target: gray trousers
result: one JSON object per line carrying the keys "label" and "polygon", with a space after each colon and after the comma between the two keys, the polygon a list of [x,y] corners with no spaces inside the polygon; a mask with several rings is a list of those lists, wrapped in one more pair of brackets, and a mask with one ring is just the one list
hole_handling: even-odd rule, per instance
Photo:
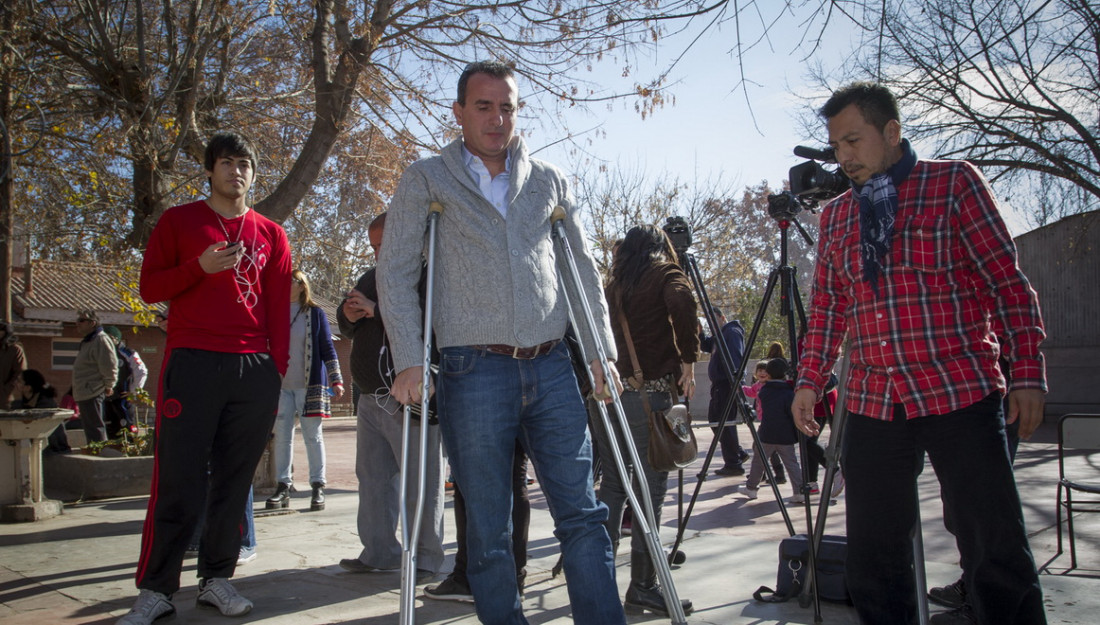
{"label": "gray trousers", "polygon": [[802,472],[795,451],[795,444],[778,445],[762,443],[764,454],[754,453],[750,469],[746,481],[747,488],[753,489],[757,488],[764,472],[763,462],[774,453],[778,455],[787,471],[788,479],[794,494],[800,494],[802,483]]}
{"label": "gray trousers", "polygon": [[[654,532],[659,532],[669,476],[668,472],[656,471],[648,462],[649,429],[648,420],[639,392],[625,389],[620,398],[642,466],[633,468],[633,486],[637,489],[642,482],[649,491],[657,527],[653,528]],[[598,498],[609,507],[609,517],[606,525],[608,533],[613,543],[619,543],[624,509],[627,502],[625,479],[619,474],[610,449],[610,435],[604,428],[596,407],[589,400],[590,422],[601,455],[603,471]],[[669,410],[673,402],[669,393],[652,393],[648,397],[653,411]],[[643,532],[634,530],[631,534],[631,551],[646,553],[648,549]],[[619,448],[626,463],[630,458],[625,441],[619,438]],[[642,510],[632,510],[635,517],[642,516]],[[614,412],[610,412],[609,417],[615,422]],[[635,494],[641,499],[641,493],[635,489]]]}
{"label": "gray trousers", "polygon": [[[363,548],[358,559],[366,565],[381,569],[400,569],[402,551],[399,539],[400,473],[403,409],[390,395],[360,394],[357,409],[356,473],[359,485],[358,532]],[[425,464],[426,478],[423,520],[417,542],[417,568],[439,573],[443,564],[444,502],[443,461],[441,441],[438,426],[428,426],[428,456]],[[413,421],[410,436],[411,469],[405,499],[407,503],[410,522],[415,511],[420,429],[417,421]]]}

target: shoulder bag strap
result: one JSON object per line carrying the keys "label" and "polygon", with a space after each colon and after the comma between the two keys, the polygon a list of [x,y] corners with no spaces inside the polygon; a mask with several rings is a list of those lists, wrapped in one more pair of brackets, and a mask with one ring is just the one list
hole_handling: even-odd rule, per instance
{"label": "shoulder bag strap", "polygon": [[639,393],[647,416],[651,416],[653,412],[645,386],[644,375],[639,362],[625,315],[620,309],[618,317],[623,330],[628,350],[634,370],[634,376],[628,380],[632,386],[636,386]]}

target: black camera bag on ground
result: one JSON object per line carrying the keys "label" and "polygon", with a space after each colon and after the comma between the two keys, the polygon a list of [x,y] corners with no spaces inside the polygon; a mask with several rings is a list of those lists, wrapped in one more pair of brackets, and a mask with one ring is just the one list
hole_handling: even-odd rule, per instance
{"label": "black camera bag on ground", "polygon": [[[753,599],[764,602],[784,602],[799,595],[806,580],[806,572],[805,567],[809,558],[808,549],[809,542],[805,534],[799,534],[782,540],[779,549],[779,559],[776,590],[763,586],[753,593]],[[823,535],[817,557],[817,581],[820,598],[832,602],[851,603],[845,580],[846,536]]]}

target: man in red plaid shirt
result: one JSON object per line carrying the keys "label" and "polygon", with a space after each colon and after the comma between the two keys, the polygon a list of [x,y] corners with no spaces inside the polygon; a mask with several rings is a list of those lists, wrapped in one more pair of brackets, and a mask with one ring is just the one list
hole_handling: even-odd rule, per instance
{"label": "man in red plaid shirt", "polygon": [[[812,413],[846,336],[851,353],[843,469],[847,484],[848,586],[863,624],[903,625],[917,621],[911,533],[919,513],[916,480],[927,452],[941,485],[944,506],[954,518],[969,606],[933,616],[931,623],[1045,624],[1040,586],[1026,535],[1005,439],[1005,423],[1019,420],[1021,437],[1027,439],[1042,420],[1046,380],[1040,344],[1045,336],[1036,295],[1017,264],[1016,251],[985,178],[968,162],[918,160],[908,141],[901,138],[900,116],[894,96],[879,84],[855,83],[836,92],[821,109],[839,165],[852,181],[852,189],[829,203],[823,210],[808,329],[792,408],[797,428],[810,437],[819,431]],[[998,366],[999,338],[1011,369],[1011,389]],[[1005,416],[1001,397],[1007,392],[1009,409]]]}

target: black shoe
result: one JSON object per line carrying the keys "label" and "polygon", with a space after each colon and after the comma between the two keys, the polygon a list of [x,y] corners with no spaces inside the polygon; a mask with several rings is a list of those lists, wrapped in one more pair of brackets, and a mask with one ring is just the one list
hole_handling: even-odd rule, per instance
{"label": "black shoe", "polygon": [[933,587],[928,592],[928,599],[935,603],[948,608],[956,609],[961,608],[966,605],[966,592],[963,580],[961,578],[956,581],[942,587]]}
{"label": "black shoe", "polygon": [[[656,615],[664,617],[669,616],[660,586],[655,584],[647,588],[631,583],[627,590],[624,602],[624,611],[628,614],[637,615],[648,611]],[[687,599],[681,599],[681,605],[685,616],[693,614],[693,606],[691,601]]]}
{"label": "black shoe", "polygon": [[739,466],[733,467],[723,467],[715,471],[716,475],[725,477],[730,476],[741,476],[745,474],[744,468]]}
{"label": "black shoe", "polygon": [[323,489],[325,484],[321,482],[311,482],[312,492],[310,507],[310,511],[319,511],[325,509],[325,495]]}
{"label": "black shoe", "polygon": [[776,483],[781,485],[782,484],[786,484],[787,480],[785,476],[783,475],[778,475],[776,478]]}
{"label": "black shoe", "polygon": [[744,449],[739,449],[739,459],[742,464],[749,460],[750,456]]}
{"label": "black shoe", "polygon": [[[669,617],[662,591],[656,580],[656,572],[648,553],[638,551],[631,553],[631,581],[624,600],[624,611],[629,614],[640,614],[647,611],[660,616]],[[681,605],[685,616],[693,613],[693,606],[691,600],[681,599]]]}
{"label": "black shoe", "polygon": [[275,493],[271,497],[266,500],[266,509],[271,509],[288,508],[290,503],[290,485],[285,483],[280,482],[277,486]]}
{"label": "black shoe", "polygon": [[467,584],[457,581],[452,574],[438,584],[425,587],[424,592],[425,597],[437,600],[446,601],[453,601],[470,603],[474,603],[474,598]]}
{"label": "black shoe", "polygon": [[348,559],[342,559],[338,564],[346,571],[357,574],[364,573],[386,573],[398,571],[400,569],[380,569],[366,564],[357,558],[352,558]]}
{"label": "black shoe", "polygon": [[965,604],[960,607],[952,610],[931,615],[929,619],[930,625],[973,625],[978,622],[974,614],[969,605]]}

